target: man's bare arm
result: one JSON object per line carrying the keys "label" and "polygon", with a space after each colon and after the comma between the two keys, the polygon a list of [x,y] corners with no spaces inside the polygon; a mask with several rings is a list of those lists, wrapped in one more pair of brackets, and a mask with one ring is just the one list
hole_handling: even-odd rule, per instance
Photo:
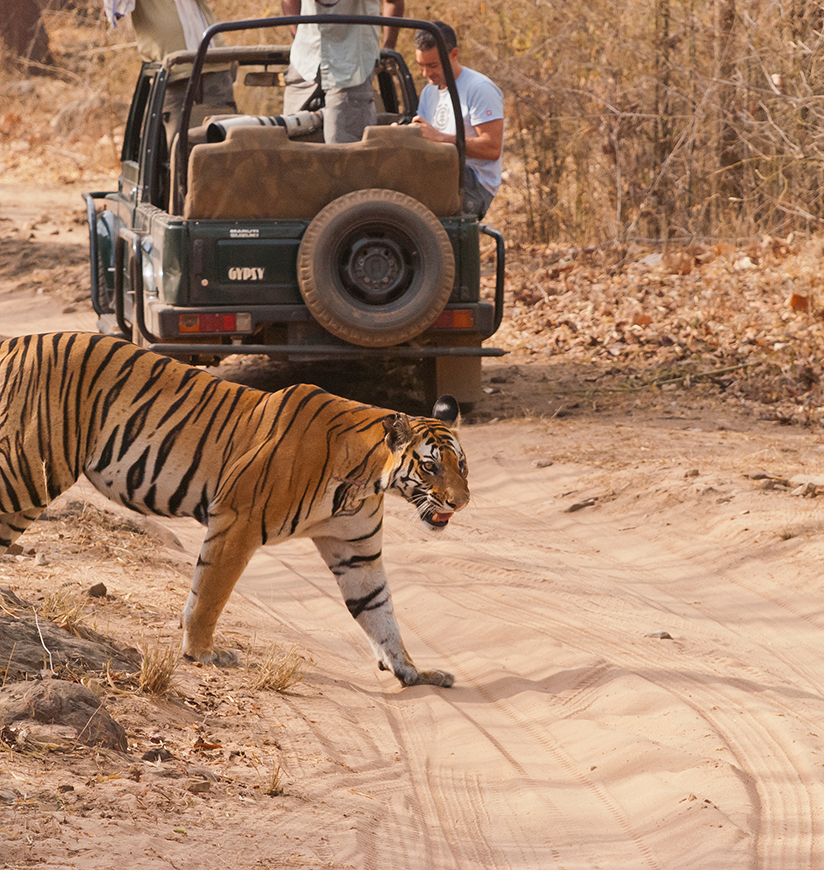
{"label": "man's bare arm", "polygon": [[[502,153],[504,124],[503,119],[498,119],[486,123],[473,126],[477,136],[473,137],[466,136],[466,157],[488,160],[497,160]],[[412,122],[422,127],[424,138],[433,141],[446,142],[454,144],[456,139],[455,135],[442,133],[417,115]]]}
{"label": "man's bare arm", "polygon": [[[301,4],[301,0],[282,0],[282,14],[285,16],[292,16],[300,14]],[[294,38],[297,29],[296,25],[292,25],[289,29]]]}
{"label": "man's bare arm", "polygon": [[[382,11],[383,17],[395,17],[402,18],[404,15],[404,6],[405,0],[384,0]],[[385,27],[384,31],[382,47],[389,49],[394,49],[396,45],[399,29],[394,27]]]}

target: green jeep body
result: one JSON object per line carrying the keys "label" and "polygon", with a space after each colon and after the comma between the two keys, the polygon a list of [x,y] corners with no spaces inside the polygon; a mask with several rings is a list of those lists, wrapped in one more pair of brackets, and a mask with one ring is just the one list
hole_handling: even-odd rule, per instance
{"label": "green jeep body", "polygon": [[[481,357],[502,353],[481,345],[500,325],[503,307],[504,244],[501,234],[462,212],[464,135],[457,96],[441,35],[431,23],[399,19],[296,16],[217,24],[208,30],[197,53],[177,53],[141,69],[126,126],[117,191],[86,193],[90,238],[92,298],[100,332],[119,335],[165,354],[197,363],[236,353],[260,353],[287,360],[399,357],[423,360],[428,397],[448,392],[467,405],[479,398]],[[456,114],[458,146],[427,142],[410,123],[417,107],[417,93],[403,57],[384,50],[375,84],[379,126],[367,128],[362,143],[325,145],[320,129],[298,138],[283,125],[295,120],[278,115],[290,47],[272,45],[212,46],[215,35],[231,31],[257,38],[260,29],[308,21],[427,28],[437,39]],[[199,84],[205,64],[236,68],[236,99],[244,121],[214,134],[229,117],[218,107],[198,103]],[[170,73],[182,64],[191,70],[179,132],[170,145],[163,122],[163,105]],[[481,299],[480,236],[495,239],[496,285],[492,300]]]}

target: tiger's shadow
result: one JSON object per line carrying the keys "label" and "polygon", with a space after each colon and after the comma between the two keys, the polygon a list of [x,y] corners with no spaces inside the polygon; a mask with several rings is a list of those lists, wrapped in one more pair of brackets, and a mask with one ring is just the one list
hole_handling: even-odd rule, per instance
{"label": "tiger's shadow", "polygon": [[[487,680],[476,678],[465,682],[457,672],[454,686],[448,689],[428,685],[401,687],[388,674],[381,678],[381,686],[376,688],[368,687],[362,682],[343,681],[348,690],[376,699],[386,699],[387,694],[408,700],[437,693],[455,709],[497,704],[525,694],[544,696],[562,718],[570,707],[578,709],[576,701],[583,693],[590,697],[601,688],[631,674],[665,690],[689,699],[691,689],[697,685],[717,685],[722,693],[731,688],[754,695],[764,692],[778,693],[790,701],[821,702],[821,695],[788,685],[779,688],[731,673],[727,675],[713,671],[675,670],[651,666],[630,672],[622,667],[598,667],[596,676],[591,668],[560,670],[543,678],[535,679],[508,672],[504,675],[490,674]],[[316,671],[312,675],[312,684],[320,686],[341,686],[341,680]],[[432,663],[420,662],[425,666]]]}
{"label": "tiger's shadow", "polygon": [[333,394],[366,404],[400,411],[412,415],[428,415],[432,409],[426,407],[421,364],[415,361],[376,359],[342,361],[280,362],[261,357],[246,356],[228,360],[220,365],[206,369],[211,373],[227,380],[257,389],[272,392],[283,389],[297,383],[312,383]]}

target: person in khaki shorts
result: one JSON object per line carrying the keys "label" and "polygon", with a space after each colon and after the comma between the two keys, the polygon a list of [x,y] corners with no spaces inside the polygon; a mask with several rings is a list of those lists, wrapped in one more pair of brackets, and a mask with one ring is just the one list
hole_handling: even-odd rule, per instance
{"label": "person in khaki shorts", "polygon": [[[103,0],[109,21],[116,27],[118,19],[130,13],[139,55],[143,61],[161,61],[165,56],[174,52],[197,49],[204,32],[216,19],[206,0]],[[233,76],[229,68],[224,66],[206,65],[202,79],[202,102],[230,113],[237,113],[233,87]],[[179,127],[183,101],[191,69],[191,65],[177,65],[172,70],[165,95],[163,118],[167,134],[167,141],[170,146]],[[211,44],[219,44],[217,39]]]}
{"label": "person in khaki shorts", "polygon": [[[381,47],[379,28],[370,26],[301,24],[297,27],[291,53],[291,62],[286,74],[283,113],[292,115],[308,107],[314,96],[324,93],[324,139],[327,144],[360,141],[365,127],[376,124],[373,81]],[[381,0],[282,0],[283,15],[315,15],[328,14],[351,15],[381,15]],[[383,0],[384,17],[402,17],[404,13],[404,0]],[[396,44],[398,29],[389,27],[384,32],[383,47],[393,49]]]}

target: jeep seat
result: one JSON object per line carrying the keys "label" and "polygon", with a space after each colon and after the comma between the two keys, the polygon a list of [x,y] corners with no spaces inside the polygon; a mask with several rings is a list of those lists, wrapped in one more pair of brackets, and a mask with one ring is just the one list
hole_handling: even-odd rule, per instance
{"label": "jeep seat", "polygon": [[360,143],[328,144],[289,140],[283,127],[231,127],[224,142],[197,144],[192,148],[189,160],[188,189],[184,205],[184,217],[191,219],[311,219],[328,204],[342,195],[358,190],[380,188],[401,192],[423,203],[439,218],[460,213],[457,151],[453,145],[425,140],[419,128],[406,126],[375,126],[367,128]]}

